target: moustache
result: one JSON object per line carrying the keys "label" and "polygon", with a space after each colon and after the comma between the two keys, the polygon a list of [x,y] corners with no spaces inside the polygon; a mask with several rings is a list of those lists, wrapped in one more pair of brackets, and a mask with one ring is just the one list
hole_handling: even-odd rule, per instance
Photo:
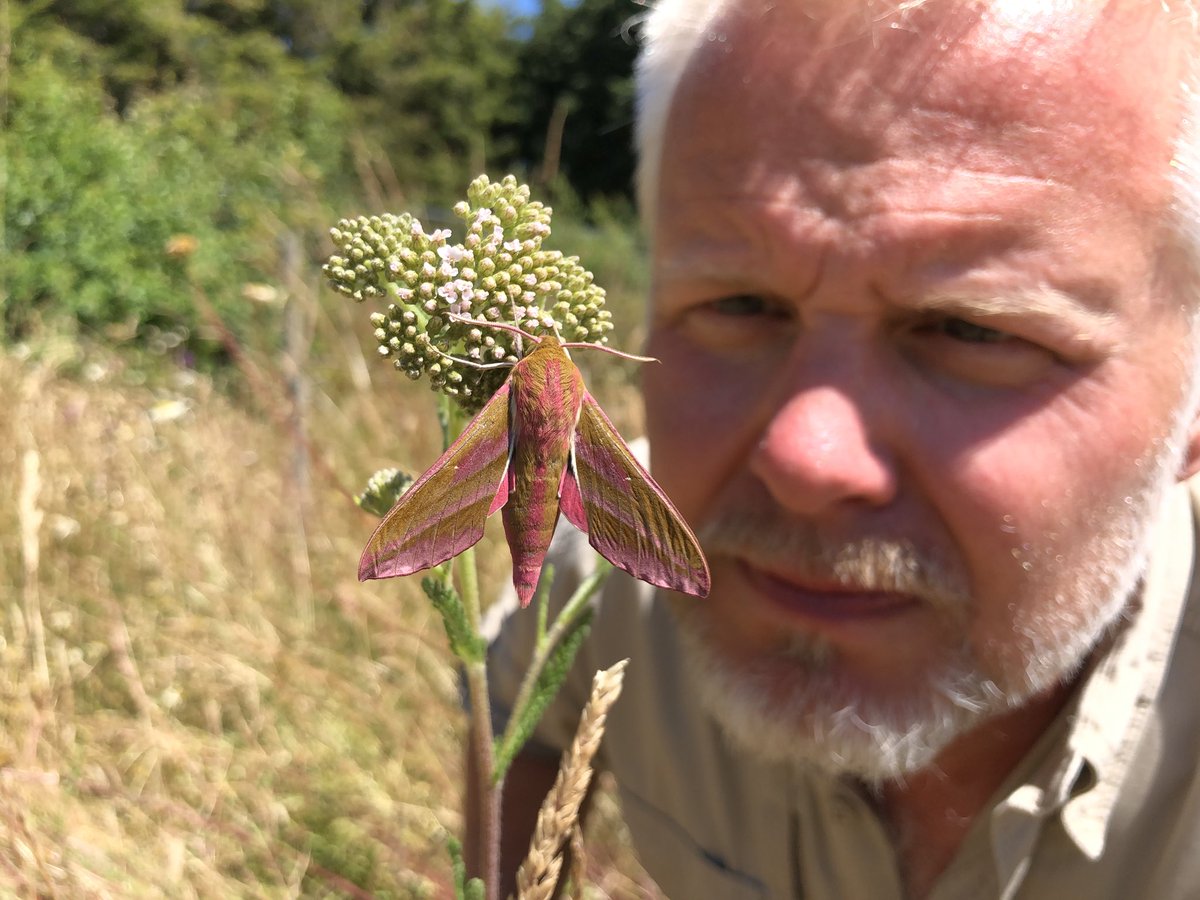
{"label": "moustache", "polygon": [[900,593],[916,597],[934,608],[962,615],[970,605],[971,596],[959,569],[949,566],[908,539],[879,536],[862,536],[851,539],[833,538],[812,523],[772,510],[731,509],[716,513],[697,533],[707,555],[733,557],[786,580],[832,583],[848,590]]}

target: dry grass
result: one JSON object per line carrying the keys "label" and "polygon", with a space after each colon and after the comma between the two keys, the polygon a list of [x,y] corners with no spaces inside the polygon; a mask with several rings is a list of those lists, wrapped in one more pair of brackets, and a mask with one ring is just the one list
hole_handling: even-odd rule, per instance
{"label": "dry grass", "polygon": [[9,402],[0,429],[0,495],[16,500],[0,507],[0,580],[7,600],[0,657],[3,726],[0,737],[0,888],[26,894],[94,896],[218,896],[237,883],[245,895],[321,894],[340,885],[327,868],[380,893],[417,894],[440,865],[435,838],[442,824],[456,827],[457,773],[446,751],[461,731],[451,673],[436,626],[409,584],[361,588],[352,579],[357,548],[370,525],[331,479],[313,476],[309,499],[291,474],[296,443],[260,411],[238,410],[201,379],[178,377],[156,388],[138,386],[114,357],[83,365],[91,380],[62,377],[51,364],[0,358],[0,388]]}
{"label": "dry grass", "polygon": [[[542,900],[551,896],[559,880],[564,859],[563,850],[569,844],[582,845],[578,837],[579,814],[593,776],[591,763],[602,739],[608,712],[619,696],[628,660],[623,660],[607,670],[595,674],[590,698],[583,711],[572,745],[562,759],[556,778],[539,811],[528,855],[517,872],[517,897],[521,900]],[[581,846],[576,851],[577,856],[583,851]]]}
{"label": "dry grass", "polygon": [[[0,592],[0,895],[36,897],[445,897],[449,875],[440,834],[459,829],[461,717],[451,661],[438,622],[413,579],[361,586],[355,580],[357,556],[374,523],[352,504],[347,493],[385,463],[419,466],[434,458],[438,440],[428,393],[375,366],[370,390],[345,375],[359,364],[341,312],[321,309],[317,326],[313,398],[303,441],[290,428],[276,365],[256,358],[249,396],[235,403],[204,378],[162,366],[148,379],[117,356],[66,342],[44,341],[33,354],[0,353]],[[632,865],[610,815],[603,818],[592,896],[644,896],[646,880],[618,872]],[[501,546],[494,539],[481,555],[484,585],[509,577]],[[616,418],[636,419],[632,404]]]}

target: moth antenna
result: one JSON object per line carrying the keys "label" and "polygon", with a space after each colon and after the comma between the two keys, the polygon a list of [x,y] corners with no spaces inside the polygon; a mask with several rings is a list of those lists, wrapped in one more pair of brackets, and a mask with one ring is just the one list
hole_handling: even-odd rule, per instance
{"label": "moth antenna", "polygon": [[493,363],[481,363],[477,361],[458,357],[447,353],[431,345],[427,349],[431,349],[440,356],[449,360],[475,368],[485,370],[500,368],[511,367],[515,365],[515,363],[504,361]]}
{"label": "moth antenna", "polygon": [[516,298],[510,295],[509,301],[510,309],[510,318],[513,323],[516,330],[516,345],[519,356],[523,358],[525,354],[524,349],[524,338],[529,336],[532,340],[532,335],[529,335],[517,326],[518,318],[516,314]]}
{"label": "moth antenna", "polygon": [[631,354],[605,345],[585,342],[571,342],[561,344],[565,348],[589,349],[602,351],[634,362],[653,363],[657,363],[661,361],[656,358]]}
{"label": "moth antenna", "polygon": [[538,338],[515,325],[502,322],[491,322],[483,320],[472,319],[453,313],[448,313],[446,318],[465,324],[473,325],[507,331],[515,334],[519,337],[529,338],[535,344],[539,343]]}
{"label": "moth antenna", "polygon": [[[661,362],[657,358],[635,355],[603,345],[587,342],[560,342],[561,347],[565,349],[596,349],[634,362],[651,363]],[[469,318],[453,313],[448,313],[446,317],[461,323],[504,330],[529,339],[536,344],[540,342],[537,337],[512,324],[501,322],[491,322]]]}

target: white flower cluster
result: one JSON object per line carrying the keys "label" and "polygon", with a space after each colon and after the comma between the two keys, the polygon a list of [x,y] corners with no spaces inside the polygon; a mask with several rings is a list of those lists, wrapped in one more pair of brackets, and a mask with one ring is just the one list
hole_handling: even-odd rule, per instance
{"label": "white flower cluster", "polygon": [[467,225],[464,242],[452,245],[447,228],[427,232],[410,213],[341,220],[330,232],[340,252],[330,258],[323,271],[335,289],[357,300],[390,299],[387,311],[371,314],[380,353],[412,378],[427,376],[433,388],[452,395],[467,412],[476,411],[507,377],[507,370],[476,367],[519,359],[519,336],[499,328],[487,328],[487,322],[514,325],[533,335],[556,333],[565,340],[604,343],[612,326],[602,290],[575,257],[541,247],[550,230],[551,209],[529,198],[529,189],[510,175],[495,184],[482,175],[469,186],[467,200],[456,205],[453,212]]}

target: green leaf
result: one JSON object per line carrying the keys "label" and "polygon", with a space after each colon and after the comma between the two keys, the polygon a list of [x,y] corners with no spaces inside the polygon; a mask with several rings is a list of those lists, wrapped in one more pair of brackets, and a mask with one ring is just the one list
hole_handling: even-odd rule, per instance
{"label": "green leaf", "polygon": [[467,618],[465,609],[457,593],[452,586],[439,577],[428,576],[422,579],[422,588],[442,617],[445,629],[452,652],[466,664],[482,662],[486,653],[486,643],[471,628]]}
{"label": "green leaf", "polygon": [[465,890],[466,900],[481,900],[485,897],[484,882],[479,878],[472,878],[467,882]]}
{"label": "green leaf", "polygon": [[502,739],[495,748],[493,782],[501,780],[516,754],[527,741],[546,708],[561,686],[590,628],[593,610],[589,608],[577,618],[555,647],[539,675],[528,703],[516,711],[517,721],[506,730],[506,739]]}
{"label": "green leaf", "polygon": [[451,860],[451,866],[454,883],[456,900],[465,900],[466,884],[466,870],[461,843],[452,835],[447,834],[447,847]]}

